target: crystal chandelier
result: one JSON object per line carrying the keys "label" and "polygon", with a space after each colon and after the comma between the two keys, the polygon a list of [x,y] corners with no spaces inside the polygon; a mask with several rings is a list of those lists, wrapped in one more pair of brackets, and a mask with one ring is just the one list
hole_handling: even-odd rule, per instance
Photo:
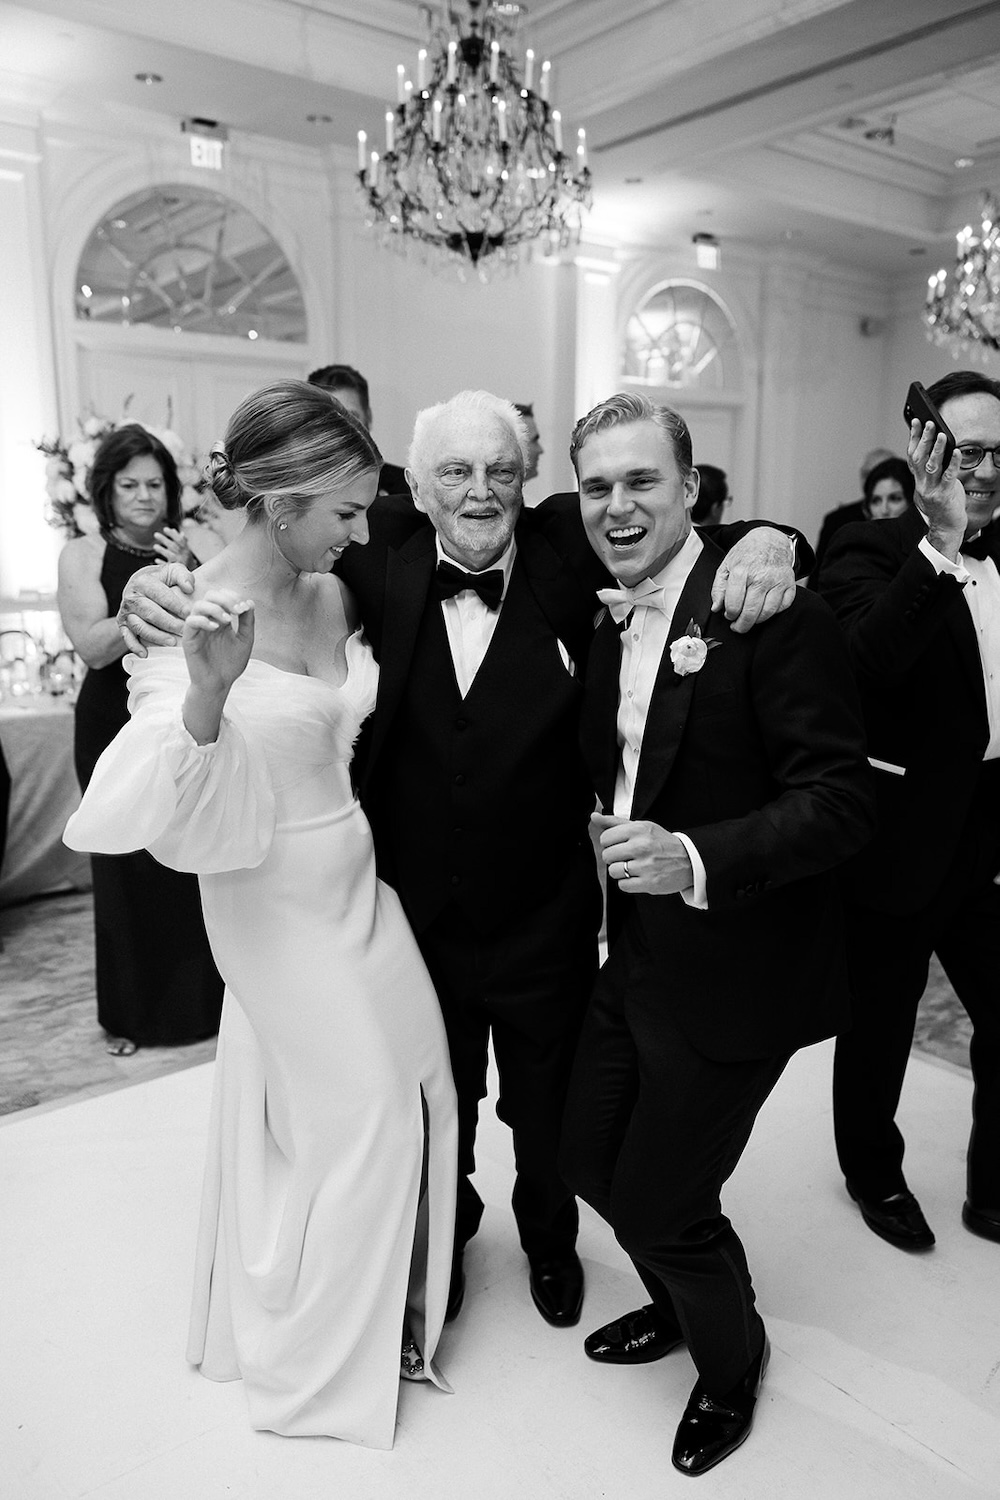
{"label": "crystal chandelier", "polygon": [[510,52],[523,7],[498,0],[468,0],[467,31],[449,4],[436,26],[429,11],[429,44],[418,52],[415,81],[407,78],[404,64],[397,66],[397,105],[385,114],[385,152],[369,151],[366,132],[358,133],[358,177],[369,221],[387,245],[405,250],[417,242],[440,251],[461,268],[475,267],[482,279],[493,265],[517,262],[520,245],[541,239],[552,252],[570,243],[579,234],[581,209],[589,207],[591,182],[584,129],[579,130],[573,154],[564,152],[561,115],[550,104],[551,64],[542,60],[536,83],[534,51],[526,50],[522,79]]}
{"label": "crystal chandelier", "polygon": [[949,275],[943,267],[930,278],[924,315],[933,339],[956,350],[967,350],[969,342],[981,344],[986,349],[1000,352],[1000,226],[998,222],[998,201],[985,192],[982,198],[982,222],[978,233],[969,224],[958,233],[955,265]]}

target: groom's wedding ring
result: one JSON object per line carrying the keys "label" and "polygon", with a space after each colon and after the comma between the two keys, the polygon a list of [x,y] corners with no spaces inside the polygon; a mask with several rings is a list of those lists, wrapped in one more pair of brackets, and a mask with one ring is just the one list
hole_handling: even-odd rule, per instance
{"label": "groom's wedding ring", "polygon": [[623,879],[630,879],[629,864],[627,859],[623,863]]}
{"label": "groom's wedding ring", "polygon": [[925,469],[928,474],[936,473],[936,464],[929,462],[925,465]]}

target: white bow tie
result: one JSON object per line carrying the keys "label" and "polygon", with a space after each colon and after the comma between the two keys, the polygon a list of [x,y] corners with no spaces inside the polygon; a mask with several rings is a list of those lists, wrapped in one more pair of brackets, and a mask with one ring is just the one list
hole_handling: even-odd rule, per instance
{"label": "white bow tie", "polygon": [[610,588],[597,590],[598,600],[607,607],[615,623],[620,625],[636,606],[658,609],[666,614],[665,589],[650,580],[646,580],[635,587]]}

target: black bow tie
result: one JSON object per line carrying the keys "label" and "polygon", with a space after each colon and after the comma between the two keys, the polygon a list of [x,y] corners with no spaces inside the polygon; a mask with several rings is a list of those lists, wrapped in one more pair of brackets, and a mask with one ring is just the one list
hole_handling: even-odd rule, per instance
{"label": "black bow tie", "polygon": [[982,560],[991,555],[996,548],[1000,531],[1000,523],[991,520],[974,538],[967,542],[963,542],[961,549],[961,554]]}
{"label": "black bow tie", "polygon": [[468,573],[441,559],[435,570],[435,587],[439,598],[445,600],[467,590],[475,591],[490,610],[498,610],[503,596],[504,576],[501,568],[479,573]]}

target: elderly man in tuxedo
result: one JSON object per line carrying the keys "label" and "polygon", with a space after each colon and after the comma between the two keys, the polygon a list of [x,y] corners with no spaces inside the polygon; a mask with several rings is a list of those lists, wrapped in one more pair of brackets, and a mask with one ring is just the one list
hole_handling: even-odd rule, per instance
{"label": "elderly man in tuxedo", "polygon": [[1000,526],[992,519],[1000,506],[1000,383],[981,373],[955,370],[930,387],[929,394],[958,444],[947,468],[942,463],[946,440],[929,424],[912,423],[907,458],[916,483],[915,506],[893,520],[842,529],[831,543],[818,583],[844,627],[861,689],[876,786],[879,834],[848,872],[848,940],[854,1003],[853,1029],[838,1040],[834,1073],[834,1118],[837,1150],[849,1192],[870,1229],[898,1249],[925,1250],[935,1237],[903,1175],[904,1136],[895,1121],[918,1005],[927,979],[930,954],[936,952],[974,1026],[970,1055],[975,1088],[962,1221],[971,1232],[1000,1243],[1000,800]]}
{"label": "elderly man in tuxedo", "polygon": [[578,422],[572,441],[584,526],[597,555],[622,586],[599,593],[608,608],[589,655],[582,739],[601,802],[601,848],[611,882],[609,926],[616,934],[585,1019],[567,1107],[562,1166],[570,1184],[607,1219],[634,1263],[652,1302],[604,1326],[584,1342],[587,1354],[604,1363],[643,1363],[686,1343],[699,1377],[676,1434],[672,1463],[683,1472],[699,1475],[726,1457],[748,1434],[770,1351],[741,1242],[721,1207],[720,1190],[738,1162],[758,1113],[794,1050],[835,1033],[846,1017],[848,994],[835,866],[859,848],[872,831],[871,797],[857,697],[846,649],[830,610],[808,591],[762,629],[739,635],[710,605],[718,550],[690,526],[698,486],[688,430],[679,415],[638,395],[616,395]]}
{"label": "elderly man in tuxedo", "polygon": [[[500,1079],[499,1115],[512,1129],[516,1164],[513,1209],[529,1267],[529,1291],[541,1315],[556,1326],[579,1320],[584,1276],[576,1250],[578,1207],[556,1164],[569,1073],[583,1011],[596,974],[600,895],[587,823],[595,801],[578,743],[581,676],[593,631],[595,588],[608,577],[585,540],[576,495],[554,496],[533,510],[521,505],[529,441],[513,405],[486,392],[466,392],[418,414],[406,475],[413,496],[379,497],[369,511],[369,543],[346,551],[337,568],[355,594],[365,630],[381,666],[378,700],[356,758],[360,795],[373,829],[380,874],[397,888],[438,992],[447,1031],[459,1103],[459,1196],[449,1317],[457,1315],[465,1293],[464,1248],[478,1229],[484,1206],[471,1180],[479,1103],[486,1093],[487,1049],[491,1033]],[[721,528],[725,541],[742,538],[719,566],[715,602],[745,629],[786,605],[795,593],[788,537],[771,529],[743,526]],[[129,581],[120,617],[150,645],[173,641],[186,603],[169,584],[184,586],[183,570],[154,569]],[[529,847],[535,826],[545,826],[544,847]]]}

